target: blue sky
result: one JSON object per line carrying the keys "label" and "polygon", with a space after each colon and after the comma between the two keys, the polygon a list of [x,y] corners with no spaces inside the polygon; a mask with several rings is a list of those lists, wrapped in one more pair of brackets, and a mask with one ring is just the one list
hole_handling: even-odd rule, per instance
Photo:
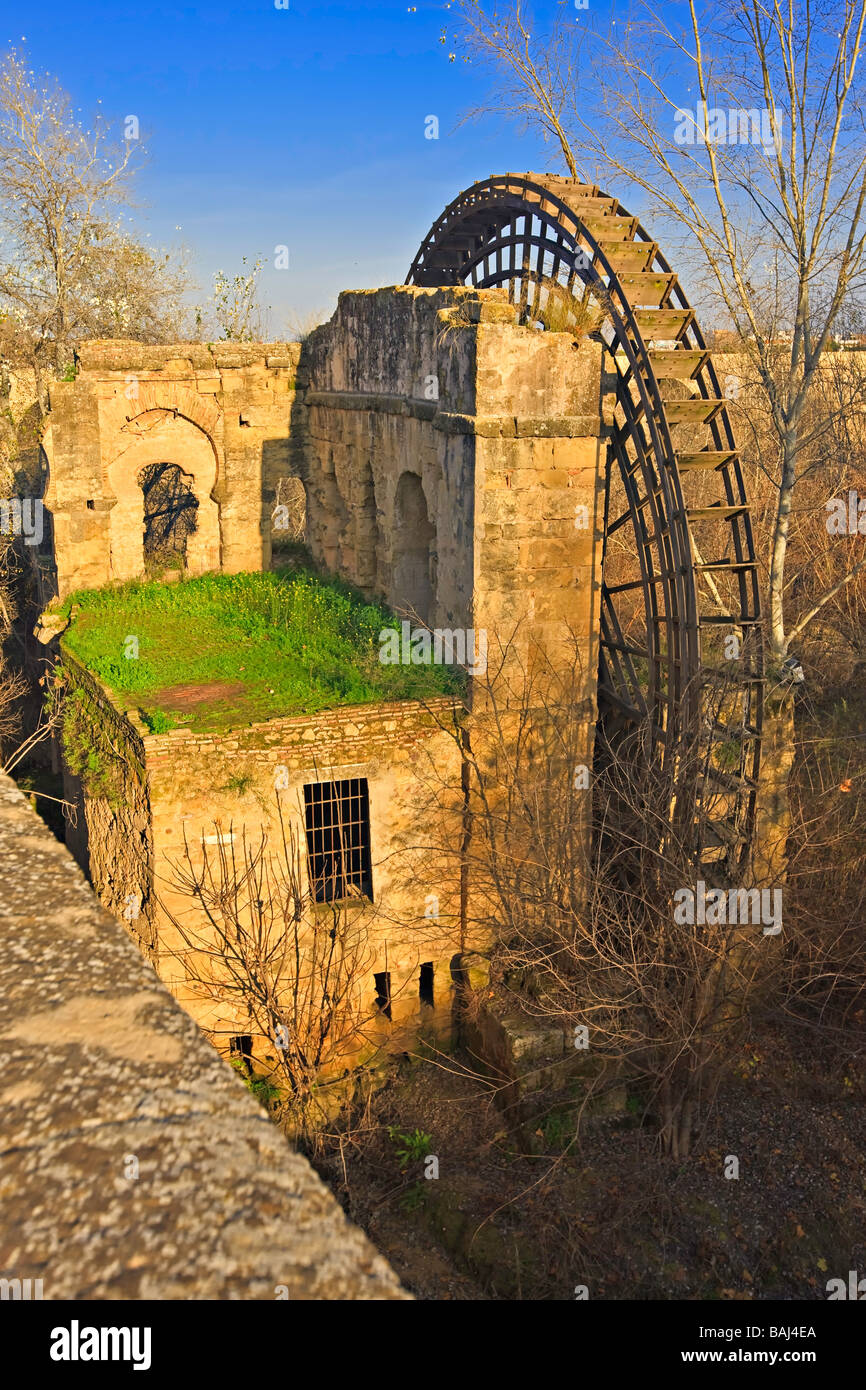
{"label": "blue sky", "polygon": [[[282,337],[288,316],[331,307],[339,290],[401,282],[429,223],[459,190],[489,172],[554,166],[537,141],[491,121],[454,126],[484,89],[477,74],[459,61],[451,63],[439,36],[449,17],[446,4],[332,3],[327,0],[289,0],[289,10],[277,10],[272,0],[202,4],[143,1],[97,5],[43,0],[24,21],[7,19],[0,31],[2,46],[25,47],[36,71],[52,71],[85,115],[96,105],[118,122],[135,113],[147,138],[149,161],[139,180],[139,226],[158,246],[185,242],[197,280],[208,291],[214,269],[236,273],[243,255],[269,258],[262,280],[263,298],[273,306],[271,331]],[[274,246],[289,246],[289,271],[272,269]],[[438,116],[440,139],[425,139],[425,116]]]}

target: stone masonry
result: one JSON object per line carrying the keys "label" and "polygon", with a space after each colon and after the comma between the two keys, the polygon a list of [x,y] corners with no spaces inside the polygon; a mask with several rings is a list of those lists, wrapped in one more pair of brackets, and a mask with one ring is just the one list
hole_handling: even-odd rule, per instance
{"label": "stone masonry", "polygon": [[[605,353],[601,343],[523,326],[503,290],[395,288],[341,294],[336,314],[301,345],[88,343],[82,347],[75,381],[53,384],[46,452],[59,593],[144,573],[142,470],[163,462],[179,467],[199,504],[185,557],[186,572],[258,570],[270,566],[272,505],[280,478],[299,478],[306,495],[306,541],[318,565],[387,603],[414,627],[461,636],[470,662],[482,638],[488,666],[471,683],[468,717],[447,701],[357,707],[199,736],[182,729],[151,736],[136,715],[65,654],[69,675],[111,734],[114,796],[68,781],[81,812],[69,840],[104,902],[119,916],[179,999],[194,1008],[173,915],[183,908],[170,884],[184,843],[222,845],[279,828],[275,786],[303,849],[303,788],[310,783],[363,778],[369,787],[374,906],[360,988],[365,1001],[386,972],[394,992],[386,1028],[399,1047],[423,1017],[448,1027],[455,959],[470,948],[471,886],[461,865],[468,789],[457,722],[470,717],[476,765],[488,769],[492,798],[504,750],[486,755],[483,713],[490,700],[518,707],[539,671],[576,663],[580,682],[567,696],[577,762],[591,763],[596,707],[606,391]],[[206,1027],[244,1033],[243,1021],[194,1009]],[[432,978],[434,1013],[419,1007],[419,970]]]}
{"label": "stone masonry", "polygon": [[0,775],[0,853],[4,889],[0,906],[0,1027],[5,1061],[0,1096],[3,1162],[0,1179],[0,1278],[39,1281],[44,1299],[250,1299],[335,1300],[407,1298],[391,1270],[359,1230],[352,1226],[306,1160],[289,1149],[286,1140],[168,992],[121,928],[99,904],[66,849],[57,842],[8,777]]}
{"label": "stone masonry", "polygon": [[82,344],[76,380],[54,383],[45,442],[59,594],[143,573],[142,468],[163,461],[177,464],[193,481],[198,526],[188,545],[187,572],[267,569],[271,557],[271,511],[279,477],[299,476],[307,495],[307,540],[313,554],[328,569],[433,628],[486,630],[495,648],[532,643],[555,654],[575,634],[587,674],[587,696],[595,695],[606,387],[601,344],[520,326],[504,291],[405,287],[343,294],[333,319],[300,344],[183,344],[159,348],[119,340]]}
{"label": "stone masonry", "polygon": [[[190,904],[178,885],[178,871],[187,843],[200,866],[205,842],[213,859],[217,844],[254,844],[263,832],[274,847],[280,840],[280,813],[298,832],[298,851],[305,860],[303,784],[347,777],[366,777],[369,789],[374,903],[363,919],[368,941],[364,968],[358,972],[355,1015],[376,1020],[367,1030],[366,1053],[406,1045],[402,1024],[412,1033],[422,1023],[445,1034],[451,1030],[452,960],[466,945],[455,851],[461,831],[461,765],[457,707],[451,698],[347,707],[205,734],[179,728],[160,735],[150,733],[135,711],[110,692],[66,650],[62,652],[72,692],[87,698],[109,739],[113,796],[95,793],[66,772],[66,795],[78,808],[66,839],[104,903],[125,925],[173,993],[202,1024],[216,1033],[244,1033],[243,1020],[225,1006],[208,1011],[188,985],[185,962],[188,953],[171,918],[187,919]],[[392,999],[391,1019],[375,1018],[375,974],[389,971]],[[430,962],[433,1004],[422,1009],[419,994],[419,966]],[[432,893],[438,906],[435,920],[426,911]]]}
{"label": "stone masonry", "polygon": [[53,519],[57,587],[61,598],[72,589],[136,577],[143,572],[143,496],[138,480],[142,469],[161,461],[178,464],[193,479],[192,490],[198,503],[196,531],[190,539],[188,572],[260,570],[270,565],[270,505],[276,478],[289,472],[289,419],[295,395],[299,347],[285,344],[184,344],[160,348],[114,339],[81,344],[76,380],[51,384],[49,424],[42,443],[50,476],[44,502]]}

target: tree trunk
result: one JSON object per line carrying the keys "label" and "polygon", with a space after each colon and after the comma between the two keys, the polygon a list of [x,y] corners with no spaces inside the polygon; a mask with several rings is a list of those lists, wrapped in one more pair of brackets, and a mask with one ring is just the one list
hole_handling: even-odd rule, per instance
{"label": "tree trunk", "polygon": [[796,479],[796,459],[798,435],[796,426],[788,424],[781,433],[782,455],[782,466],[778,505],[772,543],[769,588],[769,653],[772,668],[780,666],[787,655],[787,641],[784,611],[785,568],[793,495]]}
{"label": "tree trunk", "polygon": [[784,882],[787,864],[786,850],[791,824],[788,784],[795,753],[793,696],[789,689],[768,692],[764,707],[761,765],[756,802],[754,838],[751,859],[751,882],[758,886],[779,886]]}

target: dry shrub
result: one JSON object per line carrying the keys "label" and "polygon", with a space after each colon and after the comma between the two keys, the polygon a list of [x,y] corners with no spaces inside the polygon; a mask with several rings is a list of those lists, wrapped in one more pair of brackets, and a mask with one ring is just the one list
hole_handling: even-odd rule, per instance
{"label": "dry shrub", "polygon": [[648,1111],[656,1117],[661,1149],[676,1159],[688,1157],[705,1103],[709,1102],[747,1020],[750,1004],[777,956],[772,938],[764,937],[760,924],[678,922],[674,909],[678,890],[695,889],[698,879],[723,890],[740,887],[719,858],[714,867],[700,867],[695,851],[695,789],[705,772],[707,751],[686,742],[677,756],[662,760],[647,750],[644,731],[601,734],[596,745],[591,789],[575,772],[588,763],[587,727],[577,716],[584,682],[577,662],[566,676],[550,671],[538,682],[539,663],[528,663],[522,703],[514,705],[514,677],[506,700],[495,682],[474,703],[469,758],[473,831],[467,849],[471,909],[477,928],[493,934],[492,955],[503,1009],[517,1009],[540,1026],[588,1030],[591,1085],[583,1102],[624,1076],[645,1086]]}

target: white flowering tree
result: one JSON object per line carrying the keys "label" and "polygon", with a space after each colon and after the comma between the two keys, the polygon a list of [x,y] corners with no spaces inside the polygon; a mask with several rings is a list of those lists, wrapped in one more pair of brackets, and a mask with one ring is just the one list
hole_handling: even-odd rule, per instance
{"label": "white flowering tree", "polygon": [[259,290],[259,278],[265,261],[259,255],[250,263],[245,255],[241,261],[243,270],[231,277],[222,270],[215,272],[213,278],[213,292],[206,307],[197,311],[197,325],[201,333],[223,340],[246,341],[261,341],[267,337],[269,309],[261,304]]}

